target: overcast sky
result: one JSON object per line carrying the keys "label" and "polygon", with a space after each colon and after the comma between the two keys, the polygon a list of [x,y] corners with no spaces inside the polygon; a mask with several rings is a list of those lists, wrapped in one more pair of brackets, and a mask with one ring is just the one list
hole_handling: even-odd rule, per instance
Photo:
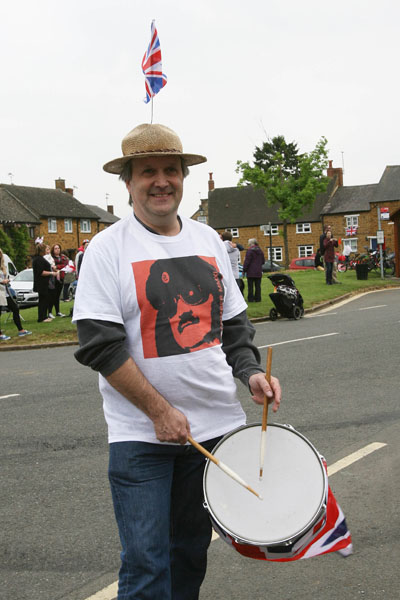
{"label": "overcast sky", "polygon": [[216,187],[235,186],[239,178],[235,171],[237,160],[251,160],[254,148],[267,138],[282,134],[288,142],[296,141],[301,152],[311,152],[322,135],[328,139],[329,156],[335,166],[344,166],[344,185],[357,185],[378,182],[386,165],[400,164],[399,53],[400,3],[396,0],[246,0],[0,0],[1,12],[0,54],[1,58],[0,111],[0,182],[51,188],[58,177],[65,179],[67,187],[75,187],[75,195],[83,204],[114,205],[115,215],[128,215],[127,194],[118,177],[103,172],[102,164],[121,155],[120,143],[124,135],[139,123],[150,122],[150,105],[144,104],[144,79],[140,63],[149,42],[151,19],[156,21],[168,83],[154,99],[154,122],[164,123],[179,133],[186,151],[207,155],[208,163],[193,167],[186,181],[181,213],[190,216],[207,194],[208,172],[213,172]]}

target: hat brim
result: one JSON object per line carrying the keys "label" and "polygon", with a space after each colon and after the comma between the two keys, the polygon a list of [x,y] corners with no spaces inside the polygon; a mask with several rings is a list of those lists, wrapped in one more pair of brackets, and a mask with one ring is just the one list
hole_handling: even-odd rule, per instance
{"label": "hat brim", "polygon": [[148,152],[146,153],[138,153],[133,155],[129,155],[110,161],[103,166],[103,170],[109,173],[116,174],[121,174],[126,163],[133,159],[138,158],[171,156],[175,156],[184,159],[186,164],[188,167],[203,163],[207,161],[206,157],[199,155],[174,152]]}

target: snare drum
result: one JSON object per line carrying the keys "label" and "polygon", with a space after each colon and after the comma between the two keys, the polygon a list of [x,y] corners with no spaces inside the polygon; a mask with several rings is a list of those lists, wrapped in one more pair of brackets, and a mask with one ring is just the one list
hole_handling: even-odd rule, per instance
{"label": "snare drum", "polygon": [[328,480],[322,457],[305,437],[288,425],[271,424],[267,426],[263,478],[259,481],[261,425],[254,424],[238,428],[224,437],[213,450],[213,454],[245,480],[248,484],[262,496],[260,500],[228,476],[211,461],[207,462],[203,480],[205,507],[209,513],[214,528],[220,536],[240,553],[248,557],[266,560],[295,558],[312,540],[326,522],[326,507],[328,495]]}

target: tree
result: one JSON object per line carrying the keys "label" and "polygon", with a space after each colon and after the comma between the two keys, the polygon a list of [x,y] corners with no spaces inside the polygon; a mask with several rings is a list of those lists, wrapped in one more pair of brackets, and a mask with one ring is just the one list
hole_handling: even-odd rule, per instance
{"label": "tree", "polygon": [[14,251],[13,259],[15,260],[15,265],[18,270],[22,270],[26,268],[29,246],[29,233],[27,228],[24,224],[20,226],[15,226],[10,229],[10,238],[11,238]]}
{"label": "tree", "polygon": [[279,204],[278,213],[283,222],[283,233],[285,252],[285,266],[288,267],[289,261],[287,230],[288,223],[293,223],[312,207],[318,194],[326,190],[329,180],[323,173],[328,165],[326,144],[327,140],[323,136],[311,153],[298,154],[297,146],[294,142],[287,144],[283,136],[278,136],[264,143],[261,148],[256,147],[253,157],[254,161],[253,167],[247,162],[237,161],[237,172],[241,174],[239,185],[251,183],[254,189],[263,189],[268,206]]}
{"label": "tree", "polygon": [[14,261],[15,253],[12,242],[9,236],[1,229],[0,230],[0,248],[2,249],[3,253],[8,255]]}

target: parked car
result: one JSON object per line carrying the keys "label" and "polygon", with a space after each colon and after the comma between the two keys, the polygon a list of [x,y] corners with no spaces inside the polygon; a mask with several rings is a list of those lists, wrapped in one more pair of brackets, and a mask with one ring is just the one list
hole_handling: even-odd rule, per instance
{"label": "parked car", "polygon": [[262,268],[263,273],[271,272],[280,271],[284,270],[285,267],[273,261],[271,262],[268,258],[263,265]]}
{"label": "parked car", "polygon": [[15,266],[10,258],[7,254],[3,254],[4,261],[6,269],[6,277],[11,280],[13,280],[15,276],[16,276],[18,272]]}
{"label": "parked car", "polygon": [[[299,258],[292,259],[292,260],[289,266],[289,270],[297,270],[314,269],[315,253],[307,257]],[[336,252],[336,257],[339,263],[343,257]]]}
{"label": "parked car", "polygon": [[289,266],[289,270],[298,270],[315,269],[314,264],[315,254],[312,255],[307,257],[299,258],[292,259]]}
{"label": "parked car", "polygon": [[26,269],[18,273],[14,278],[11,283],[11,287],[15,293],[17,302],[20,307],[34,306],[38,304],[38,293],[33,291],[33,269],[29,268],[31,269]]}

